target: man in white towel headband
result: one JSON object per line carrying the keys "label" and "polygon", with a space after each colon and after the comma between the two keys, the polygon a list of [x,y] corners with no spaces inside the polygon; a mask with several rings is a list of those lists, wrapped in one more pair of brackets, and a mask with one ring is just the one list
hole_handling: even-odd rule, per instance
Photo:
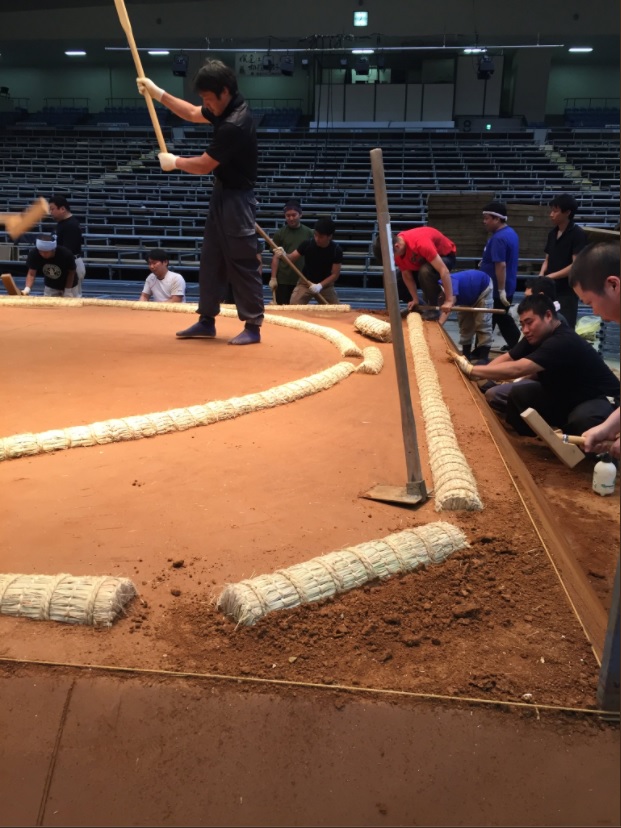
{"label": "man in white towel headband", "polygon": [[22,293],[27,296],[31,291],[37,276],[42,276],[44,280],[44,296],[53,297],[79,297],[79,285],[76,273],[76,263],[73,254],[66,247],[58,246],[54,236],[48,235],[39,235],[36,240],[35,247],[30,250],[27,260],[27,272],[25,286]]}

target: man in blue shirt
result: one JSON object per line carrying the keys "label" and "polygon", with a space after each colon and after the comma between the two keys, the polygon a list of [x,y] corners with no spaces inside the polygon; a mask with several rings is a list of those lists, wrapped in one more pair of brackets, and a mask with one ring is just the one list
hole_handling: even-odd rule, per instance
{"label": "man in blue shirt", "polygon": [[[457,311],[457,319],[463,356],[484,362],[488,361],[492,337],[492,314],[483,312],[463,312]],[[491,309],[493,304],[492,287],[491,280],[488,274],[480,270],[471,270],[452,272],[450,276],[453,290],[452,304],[476,308],[484,308]],[[440,324],[444,324],[448,314],[442,313],[439,319]],[[472,349],[472,342],[474,336],[476,348]]]}
{"label": "man in blue shirt", "polygon": [[507,208],[504,202],[492,202],[483,209],[483,223],[487,231],[491,234],[485,247],[479,268],[490,276],[493,286],[493,308],[505,310],[505,315],[495,315],[491,325],[497,325],[509,348],[518,343],[520,332],[509,310],[516,287],[519,252],[519,240],[515,231],[507,225]]}

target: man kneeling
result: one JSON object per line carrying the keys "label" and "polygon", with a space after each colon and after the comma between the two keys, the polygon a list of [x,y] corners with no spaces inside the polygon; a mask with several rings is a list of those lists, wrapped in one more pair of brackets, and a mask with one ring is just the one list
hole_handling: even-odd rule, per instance
{"label": "man kneeling", "polygon": [[519,414],[527,409],[534,408],[550,426],[561,428],[565,433],[579,435],[588,429],[605,421],[619,402],[620,382],[595,349],[558,318],[553,302],[542,294],[528,296],[519,305],[517,311],[524,337],[515,346],[486,365],[471,365],[462,355],[453,357],[460,370],[472,379],[483,379],[510,382],[509,386],[500,384],[486,392],[486,397],[492,408],[500,412],[504,410],[507,423],[521,435],[533,436],[533,432]]}

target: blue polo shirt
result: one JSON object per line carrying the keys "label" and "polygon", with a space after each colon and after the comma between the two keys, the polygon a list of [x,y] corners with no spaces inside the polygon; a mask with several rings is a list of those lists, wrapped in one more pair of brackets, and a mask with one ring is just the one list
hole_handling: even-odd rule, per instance
{"label": "blue polo shirt", "polygon": [[516,289],[519,252],[519,239],[516,232],[508,225],[491,234],[485,247],[479,267],[490,276],[492,280],[495,298],[499,298],[494,265],[495,263],[504,262],[506,266],[506,275],[505,290],[508,297],[512,297]]}
{"label": "blue polo shirt", "polygon": [[456,298],[456,304],[471,307],[483,292],[490,284],[490,278],[488,274],[480,270],[471,270],[459,271],[450,273],[453,291]]}

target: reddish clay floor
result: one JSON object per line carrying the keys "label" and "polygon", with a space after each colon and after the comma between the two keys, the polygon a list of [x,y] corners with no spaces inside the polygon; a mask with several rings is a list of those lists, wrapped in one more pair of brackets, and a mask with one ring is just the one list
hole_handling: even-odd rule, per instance
{"label": "reddish clay floor", "polygon": [[[533,766],[545,767],[560,821],[518,809],[526,824],[568,824],[565,793],[581,794],[572,775],[546,760],[554,740],[589,757],[585,764],[609,774],[618,732],[594,715],[545,712],[545,706],[594,709],[599,669],[596,657],[554,566],[543,529],[521,497],[519,477],[507,466],[480,410],[481,392],[464,382],[446,358],[444,338],[435,324],[427,323],[428,341],[462,449],[473,469],[485,507],[481,513],[436,513],[433,498],[413,511],[360,496],[376,483],[404,485],[406,474],[392,346],[379,345],[387,364],[378,376],[354,374],[330,390],[289,405],[162,437],[21,458],[0,464],[3,572],[106,574],[131,577],[141,594],[124,617],[107,631],[7,617],[0,618],[0,657],[26,662],[91,665],[236,676],[250,706],[266,691],[251,678],[300,683],[283,694],[301,693],[317,727],[329,732],[344,695],[301,685],[348,686],[352,695],[347,714],[362,725],[370,711],[380,730],[384,698],[365,689],[455,698],[437,703],[444,717],[459,716],[458,743],[471,745],[473,734],[462,727],[464,710],[497,744],[502,721],[532,741]],[[5,354],[0,435],[5,436],[202,403],[265,389],[321,370],[343,360],[332,344],[308,334],[266,324],[262,345],[236,349],[225,343],[241,329],[238,320],[219,319],[218,340],[175,342],[174,331],[186,326],[189,316],[105,308],[19,309],[0,307],[0,335]],[[327,602],[269,615],[253,628],[237,628],[214,605],[225,584],[275,570],[338,549],[442,519],[461,527],[471,545],[440,565],[367,586]],[[590,492],[592,465],[587,459],[570,471],[540,441],[512,439],[572,548],[593,594],[608,611],[619,538],[619,503]],[[398,822],[391,823],[391,797],[421,769],[391,779],[388,765],[379,761],[378,772],[386,783],[379,808],[346,814],[326,807],[324,824],[479,824],[471,814],[448,819],[442,795],[434,797],[437,816],[399,810]],[[183,720],[183,708],[157,707],[157,691],[182,686],[143,675],[133,679],[132,693],[150,687],[156,730]],[[594,804],[585,786],[580,807],[602,826],[618,820],[618,783]],[[353,331],[355,313],[313,315],[312,321],[339,329],[363,347],[372,343]],[[4,687],[37,678],[39,669],[4,662]],[[413,369],[411,381],[424,478],[432,489]],[[317,800],[322,803],[327,785],[297,762],[296,786],[318,784]],[[184,818],[176,808],[144,819],[144,824],[180,824]],[[519,824],[497,809],[478,812],[482,824]],[[291,824],[320,824],[320,804]],[[83,716],[101,720],[83,688]],[[188,809],[188,824],[221,824]],[[109,824],[138,824],[112,811]],[[232,818],[229,824],[260,824],[247,815]],[[265,746],[271,739],[269,730],[252,734]],[[405,697],[392,695],[391,702],[411,711]],[[499,714],[487,702],[516,705]],[[438,753],[425,759],[443,765],[447,756]],[[115,682],[97,678],[100,694]],[[72,677],[67,668],[43,676]],[[117,732],[111,744],[100,745],[114,754]]]}

